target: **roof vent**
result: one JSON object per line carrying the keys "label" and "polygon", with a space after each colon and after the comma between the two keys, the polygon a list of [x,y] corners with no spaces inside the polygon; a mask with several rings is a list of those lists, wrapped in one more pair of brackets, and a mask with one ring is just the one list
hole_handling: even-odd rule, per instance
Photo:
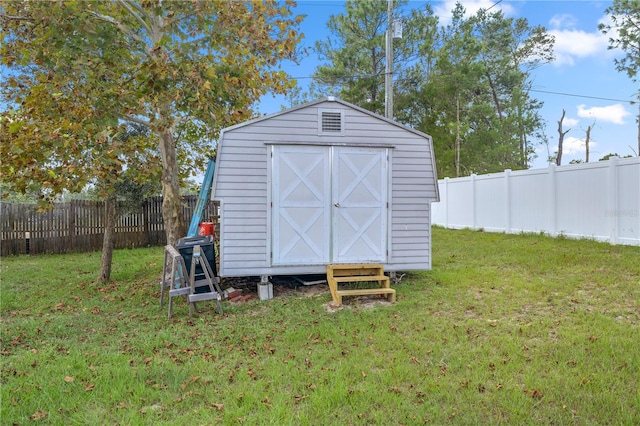
{"label": "roof vent", "polygon": [[319,135],[344,135],[344,111],[340,109],[321,109],[319,112]]}

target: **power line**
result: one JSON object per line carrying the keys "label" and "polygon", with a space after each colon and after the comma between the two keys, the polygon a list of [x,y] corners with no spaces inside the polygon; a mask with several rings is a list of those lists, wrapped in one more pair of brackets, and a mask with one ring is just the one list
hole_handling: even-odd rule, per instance
{"label": "power line", "polygon": [[[630,99],[622,99],[602,97],[578,94],[568,93],[553,91],[549,91],[537,89],[529,89],[530,92],[535,92],[563,96],[567,96],[581,98],[627,103],[631,105],[634,105],[638,102]],[[347,75],[335,76],[336,80],[353,78],[357,79],[361,78],[380,77],[384,74],[362,74],[360,75]],[[304,79],[313,79],[313,76],[303,76],[299,77],[290,77],[297,80]]]}
{"label": "power line", "polygon": [[626,100],[611,98],[600,97],[585,95],[566,93],[561,92],[549,91],[534,89],[529,89],[529,91],[549,94],[567,96],[592,99],[619,102],[629,103],[630,105],[634,105],[637,101],[630,100]]}

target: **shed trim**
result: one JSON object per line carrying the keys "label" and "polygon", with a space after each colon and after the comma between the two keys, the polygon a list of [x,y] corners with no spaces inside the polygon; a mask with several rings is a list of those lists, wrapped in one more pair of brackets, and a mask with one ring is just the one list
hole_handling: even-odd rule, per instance
{"label": "shed trim", "polygon": [[359,143],[341,142],[278,142],[264,142],[264,145],[269,146],[285,146],[289,145],[296,146],[330,146],[347,147],[370,148],[385,148],[394,149],[395,145],[385,144]]}

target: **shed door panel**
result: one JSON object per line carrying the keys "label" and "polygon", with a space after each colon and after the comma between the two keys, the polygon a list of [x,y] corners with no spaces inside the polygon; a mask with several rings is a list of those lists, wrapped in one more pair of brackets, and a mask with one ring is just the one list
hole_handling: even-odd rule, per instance
{"label": "shed door panel", "polygon": [[326,147],[307,147],[282,146],[275,147],[273,167],[273,265],[315,264],[328,263],[330,258],[330,239],[329,235],[330,221],[330,177],[329,168],[330,150]]}
{"label": "shed door panel", "polygon": [[333,173],[333,262],[342,263],[384,262],[386,258],[387,232],[387,172],[386,149],[338,148],[334,152]]}

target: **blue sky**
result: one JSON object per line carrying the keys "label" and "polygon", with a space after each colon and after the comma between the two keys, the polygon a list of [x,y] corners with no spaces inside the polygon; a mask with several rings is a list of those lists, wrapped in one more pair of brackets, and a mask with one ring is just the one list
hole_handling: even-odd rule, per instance
{"label": "blue sky", "polygon": [[[555,37],[555,61],[539,68],[533,72],[534,97],[545,103],[541,111],[546,123],[546,132],[549,142],[548,148],[551,154],[557,149],[558,133],[556,124],[565,108],[566,114],[563,124],[563,130],[572,129],[565,135],[562,165],[567,164],[574,159],[585,159],[584,141],[587,127],[591,124],[590,161],[596,161],[606,154],[635,155],[638,148],[636,118],[638,114],[638,104],[630,105],[639,88],[625,74],[617,71],[613,63],[613,58],[623,56],[623,52],[607,50],[608,38],[597,30],[599,22],[606,22],[607,17],[604,12],[611,2],[578,0],[544,1],[538,0],[516,1],[503,0],[491,9],[501,9],[507,17],[525,17],[531,26],[542,25]],[[344,14],[344,2],[335,0],[299,0],[295,13],[308,15],[300,27],[305,35],[302,46],[312,47],[317,39],[325,39],[328,35],[326,24],[331,14]],[[309,78],[319,63],[316,55],[312,54],[297,64],[282,67],[304,88],[310,82]],[[439,1],[411,0],[408,8],[422,8],[429,3],[443,23],[447,22],[456,0]],[[267,114],[278,112],[285,103],[283,98],[266,95],[260,105],[260,113]],[[479,8],[490,8],[496,1],[486,0],[466,0],[461,2],[468,12],[473,13]],[[538,157],[532,164],[533,168],[547,167],[547,146],[539,146]]]}

